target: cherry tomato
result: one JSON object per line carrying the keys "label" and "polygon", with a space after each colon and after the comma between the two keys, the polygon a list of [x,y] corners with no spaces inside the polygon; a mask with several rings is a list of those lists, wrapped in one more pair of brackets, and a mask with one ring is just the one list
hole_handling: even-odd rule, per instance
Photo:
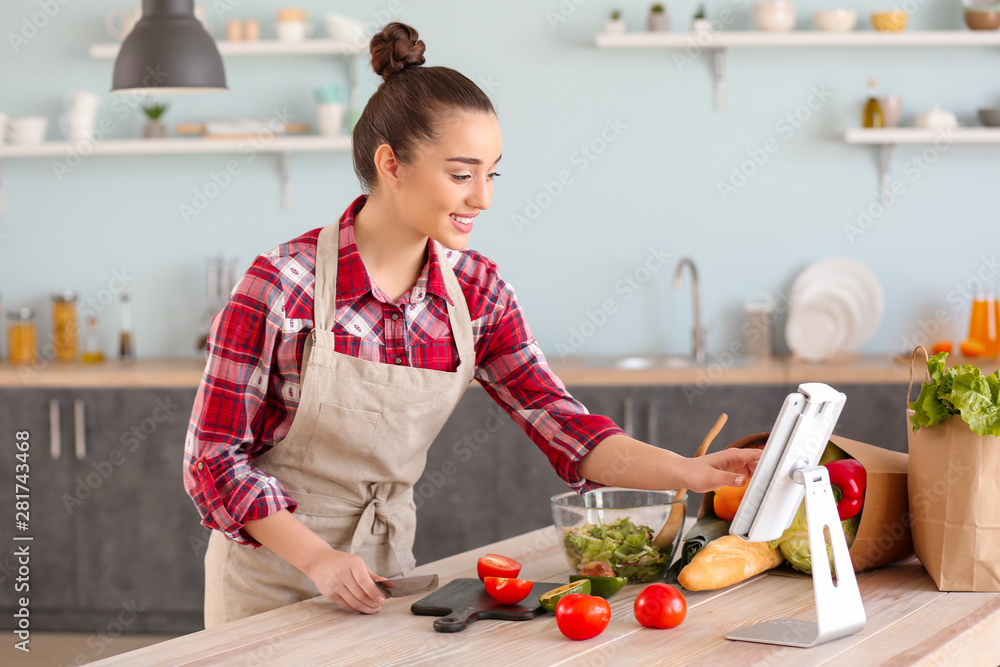
{"label": "cherry tomato", "polygon": [[488,554],[478,559],[477,570],[479,578],[485,583],[485,577],[517,578],[522,566],[518,561],[504,556],[493,554]]}
{"label": "cherry tomato", "polygon": [[611,615],[610,605],[605,599],[595,596],[579,594],[572,594],[564,597],[558,602],[555,612],[557,625],[564,636],[574,640],[585,640],[596,636],[605,630],[610,621]]}
{"label": "cherry tomato", "polygon": [[656,628],[673,628],[681,624],[686,616],[686,602],[682,594],[672,586],[662,583],[655,583],[649,585],[640,592],[634,603],[634,615],[638,622],[645,627]]}
{"label": "cherry tomato", "polygon": [[513,578],[509,578],[488,576],[484,578],[484,584],[489,595],[502,604],[515,604],[525,599],[530,593],[533,587],[533,582],[528,580]]}

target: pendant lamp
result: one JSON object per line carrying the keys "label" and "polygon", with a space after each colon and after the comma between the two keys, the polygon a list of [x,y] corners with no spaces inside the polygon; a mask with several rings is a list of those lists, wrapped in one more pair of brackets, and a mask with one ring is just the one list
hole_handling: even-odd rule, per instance
{"label": "pendant lamp", "polygon": [[227,89],[223,63],[215,42],[194,14],[194,0],[142,0],[142,16],[122,44],[114,65],[112,92],[121,93],[139,92],[160,94],[222,91]]}

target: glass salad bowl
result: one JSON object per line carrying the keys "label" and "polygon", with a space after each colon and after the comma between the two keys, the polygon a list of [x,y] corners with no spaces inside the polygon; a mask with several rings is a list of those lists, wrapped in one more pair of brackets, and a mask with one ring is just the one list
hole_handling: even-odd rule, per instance
{"label": "glass salad bowl", "polygon": [[678,512],[685,513],[687,497],[675,502],[675,491],[651,491],[612,487],[606,487],[582,494],[571,491],[551,497],[551,504],[554,526],[570,567],[575,573],[592,561],[601,561],[611,566],[617,576],[628,577],[630,583],[655,581],[662,578],[680,544],[682,531],[678,531],[672,543],[662,551],[651,546],[652,539],[665,524],[673,507],[680,506]]}

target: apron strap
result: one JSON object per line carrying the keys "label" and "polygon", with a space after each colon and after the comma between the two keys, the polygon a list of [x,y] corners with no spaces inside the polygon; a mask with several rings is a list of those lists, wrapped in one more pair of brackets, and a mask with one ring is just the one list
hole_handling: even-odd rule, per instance
{"label": "apron strap", "polygon": [[317,243],[315,270],[314,297],[314,327],[324,331],[331,331],[335,320],[337,287],[337,274],[339,259],[339,222],[323,227],[320,232]]}
{"label": "apron strap", "polygon": [[[451,326],[459,356],[459,372],[471,372],[475,365],[475,349],[472,325],[465,296],[461,289],[447,256],[448,250],[432,238],[428,240],[438,257],[438,263],[441,270],[447,293],[451,301],[447,306]],[[461,369],[462,363],[466,363],[466,369]],[[473,379],[470,374],[469,381]]]}

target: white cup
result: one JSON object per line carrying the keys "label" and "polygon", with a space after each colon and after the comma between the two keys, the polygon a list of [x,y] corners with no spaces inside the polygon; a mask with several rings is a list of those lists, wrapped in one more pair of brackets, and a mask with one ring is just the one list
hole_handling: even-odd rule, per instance
{"label": "white cup", "polygon": [[10,142],[12,144],[24,145],[29,144],[39,144],[44,141],[48,122],[47,117],[37,116],[10,118],[8,123]]}
{"label": "white cup", "polygon": [[276,31],[277,37],[280,41],[291,42],[298,42],[303,41],[309,37],[314,31],[314,24],[304,21],[278,21],[276,24]]}
{"label": "white cup", "polygon": [[67,114],[73,114],[94,115],[100,104],[100,97],[97,95],[88,91],[77,91],[66,94],[65,98],[65,106]]}
{"label": "white cup", "polygon": [[71,142],[75,143],[86,140],[92,140],[94,136],[96,127],[96,117],[91,115],[76,113],[74,114],[65,114],[59,118],[59,127],[66,138]]}
{"label": "white cup", "polygon": [[366,43],[367,41],[364,36],[364,23],[350,17],[334,13],[328,13],[326,16],[326,26],[329,37],[335,40],[355,44]]}
{"label": "white cup", "polygon": [[342,103],[331,102],[317,104],[317,124],[321,135],[326,136],[339,136],[342,134],[347,106]]}

